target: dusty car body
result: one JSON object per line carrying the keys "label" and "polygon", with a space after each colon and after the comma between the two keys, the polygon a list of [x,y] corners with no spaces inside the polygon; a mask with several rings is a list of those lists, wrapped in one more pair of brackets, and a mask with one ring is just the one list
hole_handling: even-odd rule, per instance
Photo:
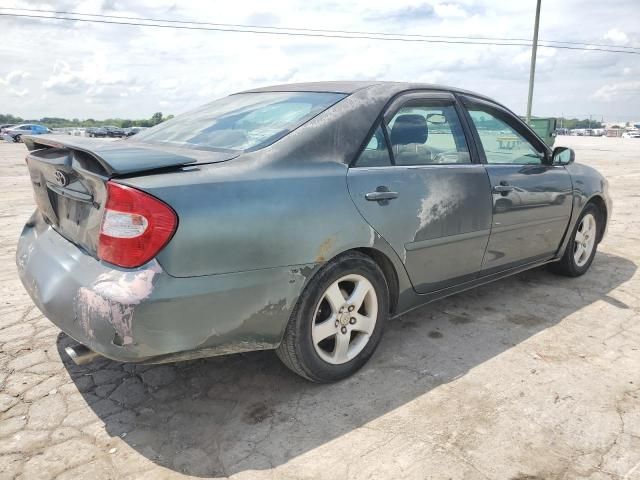
{"label": "dusty car body", "polygon": [[[325,266],[351,251],[371,259],[383,273],[388,292],[388,316],[396,316],[425,303],[530,268],[560,260],[574,241],[571,234],[587,204],[599,208],[596,245],[604,234],[610,207],[606,181],[590,167],[556,159],[569,151],[554,154],[516,115],[484,96],[440,86],[389,82],[325,82],[267,87],[238,95],[319,94],[335,95],[324,109],[270,143],[251,149],[202,148],[160,141],[162,130],[185,121],[178,117],[121,142],[47,136],[25,138],[29,151],[27,159],[38,207],[22,232],[17,251],[17,266],[24,286],[42,312],[67,334],[96,353],[120,361],[159,362],[279,347],[296,306]],[[176,214],[174,230],[158,252],[140,266],[124,267],[106,261],[98,254],[111,189],[114,185],[157,198]],[[474,128],[471,108],[485,108],[507,122],[540,153],[523,155],[524,163],[489,164],[489,147],[481,147],[491,127],[484,119]],[[431,125],[433,142],[439,142],[452,117],[456,115],[455,142],[465,142],[464,152],[427,146],[425,125]],[[518,209],[495,208],[510,195],[517,199]],[[415,113],[423,101],[446,113]],[[416,164],[416,155],[428,155],[428,163]],[[496,149],[497,158],[514,154]]]}

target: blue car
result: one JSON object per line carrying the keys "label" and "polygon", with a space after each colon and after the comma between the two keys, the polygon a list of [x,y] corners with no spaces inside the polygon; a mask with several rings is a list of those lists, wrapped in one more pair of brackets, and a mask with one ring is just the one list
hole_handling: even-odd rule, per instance
{"label": "blue car", "polygon": [[46,134],[52,132],[46,127],[41,125],[33,124],[21,124],[5,130],[5,134],[7,134],[13,138],[14,142],[22,142],[22,135],[37,135]]}

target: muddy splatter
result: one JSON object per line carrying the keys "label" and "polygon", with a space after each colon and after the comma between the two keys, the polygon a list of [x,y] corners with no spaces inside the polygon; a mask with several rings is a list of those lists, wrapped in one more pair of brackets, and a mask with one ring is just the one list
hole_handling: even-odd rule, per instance
{"label": "muddy splatter", "polygon": [[434,339],[438,339],[443,337],[443,335],[441,332],[435,331],[430,331],[428,334],[429,337]]}

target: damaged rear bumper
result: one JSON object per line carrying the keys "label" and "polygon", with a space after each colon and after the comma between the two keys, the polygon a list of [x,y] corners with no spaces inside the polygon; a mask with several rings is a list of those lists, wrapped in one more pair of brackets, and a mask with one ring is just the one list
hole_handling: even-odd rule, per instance
{"label": "damaged rear bumper", "polygon": [[275,348],[279,343],[293,307],[314,265],[274,268],[244,272],[185,278],[169,276],[155,259],[138,269],[124,269],[99,261],[65,239],[45,223],[37,211],[25,226],[18,244],[16,260],[21,281],[37,306],[51,321],[72,338],[104,356],[119,361],[160,362],[263,349]]}

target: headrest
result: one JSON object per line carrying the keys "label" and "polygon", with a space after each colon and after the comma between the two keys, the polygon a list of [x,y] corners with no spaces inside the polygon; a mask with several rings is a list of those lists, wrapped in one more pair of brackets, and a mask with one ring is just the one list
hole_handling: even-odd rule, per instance
{"label": "headrest", "polygon": [[428,137],[428,128],[426,118],[421,115],[415,114],[405,114],[397,117],[390,134],[390,141],[392,145],[423,144],[425,143]]}

